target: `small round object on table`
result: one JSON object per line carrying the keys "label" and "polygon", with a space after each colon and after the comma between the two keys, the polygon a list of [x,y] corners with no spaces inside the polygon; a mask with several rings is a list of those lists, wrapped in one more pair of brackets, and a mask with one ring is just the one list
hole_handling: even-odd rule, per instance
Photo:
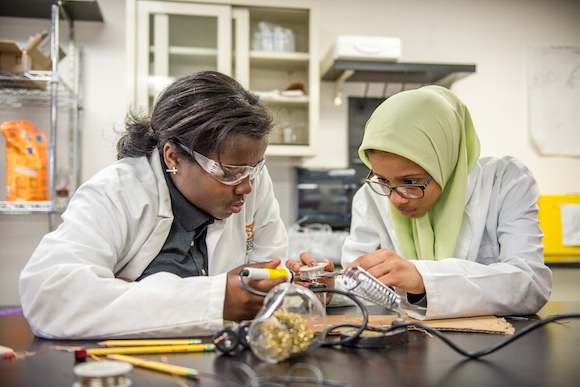
{"label": "small round object on table", "polygon": [[132,381],[125,376],[134,368],[130,363],[118,361],[91,361],[78,364],[73,368],[74,374],[81,378],[82,382],[76,382],[72,385],[75,387],[86,386],[93,386],[128,387],[132,385]]}
{"label": "small round object on table", "polygon": [[216,348],[221,352],[226,354],[231,352],[235,350],[239,343],[239,338],[232,328],[228,327],[224,327],[214,335],[213,340]]}
{"label": "small round object on table", "polygon": [[244,348],[250,348],[248,333],[250,327],[251,321],[245,321],[241,323],[240,324],[238,328],[238,336],[240,343]]}

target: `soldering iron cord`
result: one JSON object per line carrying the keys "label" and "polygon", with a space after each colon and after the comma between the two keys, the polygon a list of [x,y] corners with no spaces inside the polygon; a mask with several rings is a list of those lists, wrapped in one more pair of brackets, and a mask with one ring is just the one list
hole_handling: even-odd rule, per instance
{"label": "soldering iron cord", "polygon": [[411,322],[397,322],[390,327],[385,329],[376,328],[372,330],[384,331],[385,333],[401,327],[416,327],[426,331],[438,337],[454,350],[462,355],[473,359],[488,355],[502,348],[527,334],[540,327],[548,323],[559,320],[576,318],[580,318],[580,314],[574,313],[568,314],[561,314],[537,321],[506,339],[492,346],[482,350],[476,351],[466,351],[458,346],[446,337],[438,330],[421,323]]}
{"label": "soldering iron cord", "polygon": [[[477,351],[466,351],[458,346],[445,336],[438,330],[427,325],[415,322],[407,322],[400,319],[396,321],[388,328],[367,327],[368,321],[368,312],[366,308],[358,298],[350,293],[335,289],[323,288],[310,290],[315,293],[336,293],[347,297],[354,301],[361,310],[363,316],[363,320],[362,324],[356,324],[344,323],[333,326],[328,329],[327,333],[341,327],[359,327],[356,333],[344,340],[328,342],[323,342],[322,346],[332,346],[343,345],[359,337],[365,329],[386,333],[402,327],[414,327],[419,328],[439,338],[455,351],[462,355],[473,359],[488,355],[502,348],[547,323],[565,319],[580,318],[580,314],[576,313],[563,314],[552,316],[534,323],[530,325],[506,339],[488,348]],[[241,286],[248,291],[253,294],[265,297],[267,293],[261,292],[254,289],[247,285],[243,280],[243,269],[238,276]]]}

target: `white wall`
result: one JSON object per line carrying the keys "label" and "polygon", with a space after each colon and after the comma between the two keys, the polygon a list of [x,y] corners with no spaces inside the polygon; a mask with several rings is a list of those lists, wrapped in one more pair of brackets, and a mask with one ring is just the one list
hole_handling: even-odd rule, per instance
{"label": "white wall", "polygon": [[[455,83],[452,88],[469,107],[482,143],[482,155],[514,155],[527,164],[535,174],[542,194],[580,193],[580,158],[566,157],[541,157],[531,142],[528,129],[527,89],[526,78],[528,45],[563,45],[580,46],[580,3],[576,0],[425,0],[320,0],[320,57],[324,55],[338,35],[376,35],[401,37],[403,50],[401,62],[472,63],[477,64],[477,72]],[[115,159],[116,127],[121,129],[129,101],[125,101],[125,2],[118,0],[98,0],[105,23],[76,22],[77,41],[85,47],[85,109],[82,178],[86,180]],[[18,304],[17,276],[44,231],[43,219],[0,216],[0,300],[0,305]],[[348,106],[335,107],[332,103],[333,83],[321,82],[319,155],[304,161],[303,165],[310,167],[346,167]],[[301,159],[269,157],[268,162],[285,223],[290,225],[296,218],[296,200],[293,167],[302,163]],[[0,18],[0,40],[26,40],[29,35],[49,26],[49,21],[15,18]],[[350,96],[363,96],[364,84],[347,84],[345,91]],[[383,85],[371,85],[369,97],[379,96]]]}
{"label": "white wall", "polygon": [[[122,127],[124,115],[127,107],[125,87],[125,1],[111,0],[98,0],[105,22],[75,22],[75,28],[77,43],[84,46],[85,55],[83,144],[82,148],[82,179],[86,180],[98,171],[115,160],[115,141],[117,137],[113,129]],[[0,214],[0,305],[19,305],[18,288],[18,275],[42,237],[48,230],[47,215],[30,215],[20,216]],[[0,17],[0,40],[26,41],[30,35],[46,30],[50,31],[50,20],[38,19]],[[25,118],[18,110],[0,110],[0,122],[16,119],[29,119],[42,129],[48,131],[49,125],[48,111],[44,109],[27,109]],[[0,139],[1,175],[4,182],[4,140]],[[68,32],[67,26],[61,23],[61,39],[66,39]],[[3,189],[0,194],[0,200],[4,200],[5,196]],[[66,51],[67,46],[65,41],[62,45]]]}
{"label": "white wall", "polygon": [[[399,62],[473,63],[477,65],[477,72],[457,82],[451,87],[469,107],[482,143],[482,155],[500,156],[510,154],[520,158],[534,171],[543,194],[580,193],[580,180],[571,178],[568,171],[580,169],[580,158],[564,157],[541,157],[532,144],[528,132],[527,85],[527,50],[529,45],[563,45],[580,46],[580,2],[573,0],[486,0],[413,0],[407,1],[375,0],[320,0],[321,25],[320,38],[321,55],[326,52],[338,34],[396,36],[402,39],[402,56]],[[323,82],[321,93],[321,131],[319,155],[307,161],[307,166],[346,166],[346,140],[347,106],[335,107],[331,104],[333,88],[332,82]],[[363,96],[364,84],[348,84],[346,89],[353,96]],[[336,139],[342,139],[344,152],[336,152]],[[382,85],[374,89],[378,94],[369,96],[380,96]]]}
{"label": "white wall", "polygon": [[[402,41],[402,56],[399,62],[477,64],[477,72],[454,83],[451,89],[464,101],[469,108],[482,144],[482,156],[495,156],[512,155],[523,161],[534,173],[539,185],[541,194],[559,194],[580,193],[580,157],[551,157],[541,156],[530,139],[528,124],[527,66],[529,45],[556,45],[580,47],[580,3],[576,0],[410,0],[406,1],[386,0],[320,0],[320,57],[326,53],[338,35],[398,36]],[[339,107],[332,105],[334,86],[332,82],[321,82],[319,155],[304,161],[305,167],[347,167],[348,140],[347,136],[348,108],[346,103]],[[296,198],[281,190],[276,192],[283,206],[290,205],[293,209],[291,218],[284,221],[291,222],[296,219]],[[345,83],[345,96],[364,97],[365,83]],[[383,84],[370,84],[368,91],[368,97],[382,97]],[[276,185],[281,181],[274,176]]]}

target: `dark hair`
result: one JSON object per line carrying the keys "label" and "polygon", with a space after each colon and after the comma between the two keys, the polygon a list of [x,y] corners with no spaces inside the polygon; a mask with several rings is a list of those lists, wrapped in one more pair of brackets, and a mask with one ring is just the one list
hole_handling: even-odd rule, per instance
{"label": "dark hair", "polygon": [[[167,142],[180,143],[204,155],[215,151],[219,157],[223,142],[231,135],[243,135],[258,139],[266,139],[272,130],[273,118],[267,109],[260,104],[258,97],[245,89],[236,81],[230,77],[216,71],[201,71],[184,76],[178,79],[164,91],[154,106],[151,117],[139,117],[130,111],[125,121],[126,131],[117,144],[117,158],[150,156],[155,148],[162,149]],[[185,157],[191,157],[178,146],[174,149]]]}

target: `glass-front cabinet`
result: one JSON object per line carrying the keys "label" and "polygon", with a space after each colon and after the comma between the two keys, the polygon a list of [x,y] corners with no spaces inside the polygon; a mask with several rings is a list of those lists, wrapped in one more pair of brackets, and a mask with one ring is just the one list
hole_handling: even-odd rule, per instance
{"label": "glass-front cabinet", "polygon": [[130,75],[129,98],[139,107],[148,111],[162,90],[175,79],[187,73],[203,70],[216,70],[231,76],[258,95],[276,118],[276,126],[267,151],[267,155],[296,156],[313,156],[316,150],[319,102],[319,73],[317,53],[316,2],[308,0],[277,1],[275,7],[268,1],[253,0],[243,1],[149,1],[127,0],[129,53],[128,70]]}

